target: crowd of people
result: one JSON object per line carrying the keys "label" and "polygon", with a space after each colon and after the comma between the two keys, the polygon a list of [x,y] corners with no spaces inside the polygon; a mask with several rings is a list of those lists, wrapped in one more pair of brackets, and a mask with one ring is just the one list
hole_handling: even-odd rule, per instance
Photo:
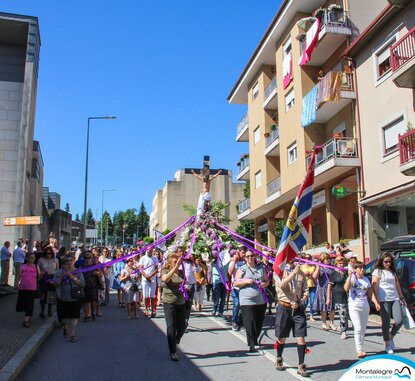
{"label": "crowd of people", "polygon": [[[259,340],[266,312],[275,314],[275,329],[277,358],[275,366],[279,370],[284,370],[283,353],[287,339],[292,332],[297,341],[298,375],[309,375],[305,364],[307,321],[315,322],[319,314],[323,330],[339,331],[341,340],[347,339],[350,318],[353,325],[356,353],[359,358],[365,357],[364,346],[365,332],[369,315],[369,299],[380,313],[386,353],[393,353],[395,347],[394,338],[402,324],[401,306],[406,304],[395,269],[393,256],[387,252],[380,255],[370,282],[365,275],[365,267],[350,250],[336,250],[330,246],[317,257],[302,253],[288,264],[281,279],[272,272],[273,252],[265,251],[260,256],[239,244],[235,255],[226,258],[219,257],[207,262],[186,252],[185,247],[179,247],[169,254],[155,248],[144,251],[141,255],[127,255],[140,248],[85,248],[81,245],[75,250],[60,249],[55,238],[50,237],[48,242],[35,244],[31,251],[22,239],[10,253],[10,243],[6,241],[2,250],[2,284],[7,283],[9,267],[3,264],[3,258],[14,257],[15,286],[18,290],[16,311],[25,313],[23,326],[28,328],[32,325],[35,299],[39,299],[41,319],[51,315],[55,306],[59,323],[65,336],[72,342],[78,342],[77,327],[82,312],[83,322],[93,321],[102,316],[102,308],[110,302],[110,289],[116,290],[118,306],[126,309],[127,319],[140,318],[141,310],[147,318],[157,317],[157,306],[163,305],[169,352],[172,361],[178,361],[177,347],[187,329],[192,310],[201,311],[207,301],[212,303],[211,315],[224,318],[225,305],[232,299],[231,329],[237,331],[244,327],[249,351],[254,352],[260,348]],[[339,315],[339,327],[335,327],[335,312]],[[105,265],[115,259],[119,261]]]}

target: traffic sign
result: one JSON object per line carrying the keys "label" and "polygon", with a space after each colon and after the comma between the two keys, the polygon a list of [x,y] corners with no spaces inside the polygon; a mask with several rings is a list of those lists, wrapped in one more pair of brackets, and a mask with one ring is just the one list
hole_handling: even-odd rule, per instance
{"label": "traffic sign", "polygon": [[6,226],[11,226],[30,225],[38,225],[42,224],[43,220],[43,216],[23,216],[21,217],[7,217],[3,218],[3,225]]}

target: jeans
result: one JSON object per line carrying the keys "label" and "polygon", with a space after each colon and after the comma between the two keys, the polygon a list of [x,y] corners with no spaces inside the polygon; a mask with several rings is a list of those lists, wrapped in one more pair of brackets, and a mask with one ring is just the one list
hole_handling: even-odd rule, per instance
{"label": "jeans", "polygon": [[354,327],[354,336],[355,342],[356,352],[363,352],[363,345],[369,314],[369,305],[367,301],[363,304],[356,304],[349,299],[349,315]]}
{"label": "jeans", "polygon": [[240,307],[239,294],[239,290],[232,288],[231,295],[233,301],[232,316],[232,323],[237,323],[238,325],[242,325],[242,313]]}
{"label": "jeans", "polygon": [[[403,321],[400,300],[381,302],[379,303],[381,307],[380,314],[382,322],[382,332],[384,341],[390,341],[390,336],[395,336],[399,330],[402,325]],[[389,333],[390,325],[390,320],[393,315],[394,323]]]}
{"label": "jeans", "polygon": [[185,331],[185,321],[186,309],[185,304],[177,305],[169,303],[163,303],[163,305],[165,316],[167,337],[169,349],[172,354],[176,353],[178,344]]}
{"label": "jeans", "polygon": [[265,314],[267,305],[265,303],[260,305],[242,305],[241,308],[244,324],[246,330],[247,342],[248,346],[253,346],[258,345],[258,339],[261,333]]}
{"label": "jeans", "polygon": [[206,290],[207,300],[208,301],[210,300],[213,287],[213,284],[209,284],[209,282],[206,286]]}
{"label": "jeans", "polygon": [[310,287],[309,290],[309,300],[305,303],[305,307],[307,307],[308,303],[309,301],[310,303],[310,315],[312,316],[314,313],[314,309],[313,307],[315,295],[316,289],[316,287]]}
{"label": "jeans", "polygon": [[213,313],[216,313],[223,314],[226,300],[226,288],[221,281],[220,283],[215,283],[213,286]]}

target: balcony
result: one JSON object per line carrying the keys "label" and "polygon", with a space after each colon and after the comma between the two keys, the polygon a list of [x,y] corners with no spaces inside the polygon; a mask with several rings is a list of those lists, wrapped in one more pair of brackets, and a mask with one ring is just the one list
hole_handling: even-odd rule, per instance
{"label": "balcony", "polygon": [[400,158],[400,170],[402,174],[409,176],[415,176],[415,130],[412,130],[402,135],[398,135],[398,142]]}
{"label": "balcony", "polygon": [[248,142],[249,140],[249,131],[248,114],[244,114],[246,115],[242,118],[237,127],[237,131],[236,140],[238,142]]}
{"label": "balcony", "polygon": [[[320,176],[317,186],[342,174],[345,169],[360,167],[360,158],[358,152],[358,148],[357,139],[353,138],[333,138],[322,145],[322,151],[316,154],[315,167],[315,177]],[[307,158],[307,167],[310,160],[310,158]]]}
{"label": "balcony", "polygon": [[279,139],[279,130],[278,126],[274,125],[272,125],[276,127],[272,128],[268,136],[266,136],[266,147],[264,151],[264,155],[267,156],[279,156],[280,152]]}
{"label": "balcony", "polygon": [[267,87],[265,88],[264,93],[264,99],[263,108],[266,109],[274,109],[274,110],[278,108],[277,86],[277,77],[275,76]]}
{"label": "balcony", "polygon": [[[308,66],[322,66],[333,54],[341,45],[345,41],[347,37],[352,35],[352,29],[348,26],[347,19],[345,12],[331,10],[325,9],[321,19],[321,23],[317,43],[311,55],[310,60],[305,64]],[[306,44],[305,38],[300,45],[300,50],[301,56],[305,50]]]}
{"label": "balcony", "polygon": [[247,198],[238,204],[238,217],[237,215],[238,220],[243,218],[250,214],[250,198]]}
{"label": "balcony", "polygon": [[281,196],[281,177],[278,177],[273,180],[267,184],[267,197],[265,202],[266,204],[271,202]]}
{"label": "balcony", "polygon": [[249,180],[249,169],[250,171],[249,164],[249,158],[244,158],[240,160],[239,168],[237,178],[237,180]]}
{"label": "balcony", "polygon": [[302,126],[305,127],[313,123],[324,123],[328,121],[356,98],[356,94],[354,90],[353,77],[353,73],[338,72],[330,71],[323,77],[317,85],[317,92],[314,87],[303,99],[302,120]]}
{"label": "balcony", "polygon": [[398,87],[409,88],[415,88],[415,26],[404,36],[390,48],[390,52],[392,71],[392,79]]}

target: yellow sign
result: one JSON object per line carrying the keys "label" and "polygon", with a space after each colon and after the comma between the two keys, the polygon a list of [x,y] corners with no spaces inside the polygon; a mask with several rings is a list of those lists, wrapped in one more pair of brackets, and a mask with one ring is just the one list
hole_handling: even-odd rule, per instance
{"label": "yellow sign", "polygon": [[42,216],[25,216],[21,217],[7,217],[3,218],[3,225],[6,226],[28,225],[39,225],[41,224],[43,219]]}

